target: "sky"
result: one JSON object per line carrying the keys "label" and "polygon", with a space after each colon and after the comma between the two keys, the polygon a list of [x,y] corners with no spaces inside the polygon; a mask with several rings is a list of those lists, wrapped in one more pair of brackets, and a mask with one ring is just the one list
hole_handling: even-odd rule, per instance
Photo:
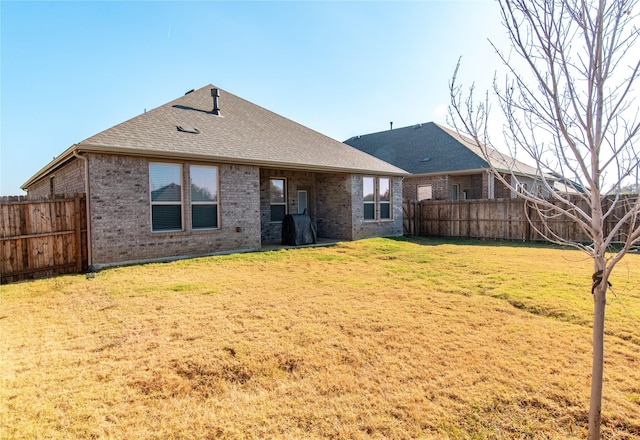
{"label": "sky", "polygon": [[1,1],[0,11],[0,195],[24,195],[19,186],[68,147],[110,127],[182,96],[185,92],[211,84],[340,141],[359,135],[395,128],[431,121],[447,124],[448,85],[458,61],[462,57],[461,79],[466,86],[475,81],[478,90],[488,90],[499,61],[487,39],[506,49],[509,43],[500,21],[498,6],[493,0],[423,1],[251,1],[93,1]]}

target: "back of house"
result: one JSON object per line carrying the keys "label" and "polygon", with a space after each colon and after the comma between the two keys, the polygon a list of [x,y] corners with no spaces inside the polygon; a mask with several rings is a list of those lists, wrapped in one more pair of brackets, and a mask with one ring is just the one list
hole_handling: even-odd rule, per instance
{"label": "back of house", "polygon": [[351,240],[375,236],[396,236],[402,234],[402,181],[405,171],[378,158],[330,138],[216,87],[208,85],[72,145],[22,185],[32,198],[50,193],[86,193],[87,205],[89,264],[95,268],[139,262],[260,249],[266,243],[280,242],[282,219],[287,214],[308,213],[319,238]]}

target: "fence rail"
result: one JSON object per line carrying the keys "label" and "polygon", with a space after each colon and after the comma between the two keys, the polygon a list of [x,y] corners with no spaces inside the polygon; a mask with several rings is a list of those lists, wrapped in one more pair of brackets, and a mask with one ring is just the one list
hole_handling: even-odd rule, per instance
{"label": "fence rail", "polygon": [[[502,239],[530,241],[542,241],[546,239],[538,232],[552,230],[561,239],[578,242],[590,242],[589,236],[577,223],[565,216],[543,219],[521,199],[497,199],[493,200],[477,200],[404,202],[403,207],[404,216],[403,221],[405,235],[458,237],[465,238]],[[634,197],[629,199],[620,199],[605,222],[605,234],[608,234],[625,214],[635,200]],[[584,201],[574,201],[578,208],[589,212]],[[604,208],[608,211],[614,198],[605,200]],[[624,230],[621,230],[617,238],[619,242],[624,241]]]}
{"label": "fence rail", "polygon": [[0,284],[69,273],[78,273],[87,270],[87,242],[86,199],[84,194],[53,195],[46,199],[32,200],[22,196],[0,197]]}

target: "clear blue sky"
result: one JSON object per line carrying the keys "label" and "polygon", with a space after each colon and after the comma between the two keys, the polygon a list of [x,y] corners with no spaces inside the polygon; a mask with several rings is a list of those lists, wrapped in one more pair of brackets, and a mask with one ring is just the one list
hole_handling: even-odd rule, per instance
{"label": "clear blue sky", "polygon": [[497,4],[490,0],[463,1],[315,2],[218,2],[210,1],[176,2],[78,1],[44,2],[0,1],[1,25],[1,78],[0,195],[23,194],[19,186],[62,151],[79,141],[209,83],[341,141],[355,135],[388,129],[391,120],[396,128],[430,120],[445,123],[449,81],[459,56],[463,56],[464,82],[476,81],[481,91],[489,87],[498,61],[486,39],[490,38],[505,47],[504,32],[500,24]]}

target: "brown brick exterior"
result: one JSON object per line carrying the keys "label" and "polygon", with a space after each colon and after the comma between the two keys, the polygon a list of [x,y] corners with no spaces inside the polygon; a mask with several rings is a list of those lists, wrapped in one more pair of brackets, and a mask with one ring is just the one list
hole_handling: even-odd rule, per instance
{"label": "brown brick exterior", "polygon": [[[334,174],[322,173],[318,175],[318,193],[317,200],[318,222],[318,235],[322,237],[341,240],[353,240],[352,216],[354,215],[352,203],[353,182],[354,178],[352,175],[344,174]],[[353,204],[357,203],[353,200]]]}
{"label": "brown brick exterior", "polygon": [[[453,185],[459,184],[459,198],[463,199],[466,192],[466,199],[489,199],[488,184],[489,173],[485,173],[468,175],[449,175],[409,177],[404,179],[403,190],[403,199],[411,201],[417,200],[417,187],[423,185],[432,185],[432,192],[433,200],[451,200],[453,197]],[[511,196],[511,189],[505,186],[496,179],[494,181],[494,198],[507,198]]]}
{"label": "brown brick exterior", "polygon": [[[28,188],[28,198],[38,198],[52,194],[64,194],[85,193],[84,182],[84,162],[80,159],[74,158],[62,166],[46,177],[36,182]],[[53,191],[51,191],[51,186],[53,186]],[[51,179],[53,176],[53,185]]]}
{"label": "brown brick exterior", "polygon": [[[89,154],[90,177],[90,201],[92,260],[93,266],[194,255],[200,255],[235,250],[260,249],[258,189],[258,171],[256,167],[218,164],[220,179],[220,209],[221,215],[219,229],[206,231],[190,231],[189,191],[183,191],[183,232],[152,232],[149,197],[149,160],[145,158],[109,155]],[[183,182],[188,182],[189,162],[171,161],[183,165]]]}
{"label": "brown brick exterior", "polygon": [[[84,189],[85,160],[75,159],[56,170],[54,181],[56,192],[87,192],[90,221],[91,264],[96,268],[114,265],[218,253],[260,249],[263,243],[281,241],[281,224],[270,222],[269,187],[271,177],[285,178],[287,183],[287,213],[298,213],[298,189],[307,189],[309,211],[319,237],[340,240],[351,240],[377,236],[397,236],[402,234],[402,178],[392,178],[392,219],[381,221],[363,221],[362,176],[344,173],[339,174],[262,168],[251,166],[169,160],[165,162],[182,165],[183,231],[152,232],[149,186],[149,163],[163,161],[140,157],[106,154],[90,153],[86,156],[89,169],[89,190]],[[183,189],[188,187],[190,165],[218,166],[220,198],[219,206],[220,220],[218,230],[191,230],[190,192]],[[28,188],[30,197],[49,194],[49,176],[45,177]]]}
{"label": "brown brick exterior", "polygon": [[382,221],[363,221],[362,175],[316,173],[284,170],[262,169],[260,173],[261,179],[261,229],[263,242],[279,242],[281,238],[281,223],[270,223],[269,191],[271,178],[285,178],[287,182],[287,213],[297,213],[297,191],[301,188],[309,190],[309,213],[316,228],[318,237],[342,240],[352,240],[375,236],[396,236],[402,234],[402,209],[401,202],[402,178],[393,178],[393,219]]}
{"label": "brown brick exterior", "polygon": [[270,221],[270,178],[284,178],[286,181],[286,192],[287,208],[286,212],[295,214],[298,210],[297,194],[299,189],[307,189],[309,197],[308,203],[309,207],[308,213],[317,229],[316,201],[317,197],[317,173],[299,171],[268,169],[260,169],[260,206],[261,238],[263,243],[277,242],[281,242],[281,222],[274,223]]}
{"label": "brown brick exterior", "polygon": [[393,236],[401,236],[403,232],[402,191],[402,178],[392,178],[391,190],[392,200],[392,212],[390,220],[364,220],[363,180],[361,176],[353,176],[352,181],[352,191],[354,211],[353,220],[353,232],[352,239],[356,240],[364,238],[382,236],[386,237]]}

